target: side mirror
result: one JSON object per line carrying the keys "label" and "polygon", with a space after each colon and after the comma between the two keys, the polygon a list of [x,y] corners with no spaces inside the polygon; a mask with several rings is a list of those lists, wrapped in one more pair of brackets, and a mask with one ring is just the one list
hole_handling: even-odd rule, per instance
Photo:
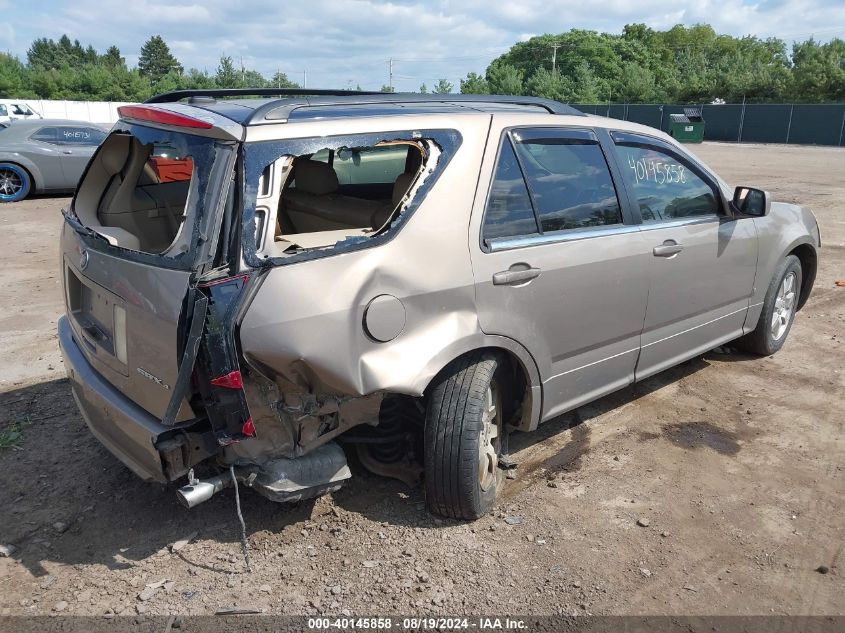
{"label": "side mirror", "polygon": [[771,206],[771,202],[769,194],[764,190],[748,187],[738,186],[735,190],[732,203],[735,209],[742,214],[757,217],[762,217],[768,214]]}

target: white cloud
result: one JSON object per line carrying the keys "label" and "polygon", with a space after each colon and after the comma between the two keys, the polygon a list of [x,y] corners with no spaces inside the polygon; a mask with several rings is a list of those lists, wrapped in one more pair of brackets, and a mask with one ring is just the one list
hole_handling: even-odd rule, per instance
{"label": "white cloud", "polygon": [[394,82],[399,90],[410,90],[444,77],[455,83],[469,71],[483,72],[490,60],[513,44],[534,34],[566,32],[572,27],[617,32],[627,23],[642,22],[660,30],[678,24],[710,23],[719,32],[803,39],[815,33],[821,39],[845,35],[845,2],[820,0],[704,0],[668,3],[663,0],[607,0],[601,4],[555,0],[524,0],[499,4],[488,0],[320,0],[279,2],[275,0],[243,0],[234,7],[231,0],[211,0],[182,4],[160,0],[76,0],[72,3],[42,0],[38,9],[12,2],[4,10],[5,23],[0,28],[0,45],[22,56],[35,37],[58,37],[64,33],[102,51],[112,44],[118,45],[129,63],[134,63],[142,43],[152,34],[161,34],[184,65],[214,71],[223,53],[268,76],[280,68],[299,82],[305,69],[310,87],[346,87],[348,82],[375,90],[388,81],[388,58],[394,58]]}

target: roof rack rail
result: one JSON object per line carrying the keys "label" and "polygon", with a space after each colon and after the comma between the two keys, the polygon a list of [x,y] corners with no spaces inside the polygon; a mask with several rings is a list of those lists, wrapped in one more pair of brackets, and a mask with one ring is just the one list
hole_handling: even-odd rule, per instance
{"label": "roof rack rail", "polygon": [[460,94],[387,93],[381,92],[323,89],[307,89],[245,88],[223,89],[218,88],[181,90],[160,94],[152,97],[144,103],[151,104],[176,102],[188,98],[195,104],[218,97],[276,97],[258,105],[238,123],[245,125],[280,123],[287,121],[293,112],[301,108],[341,106],[347,107],[389,105],[401,107],[406,106],[424,106],[428,104],[446,104],[481,110],[490,105],[508,105],[538,108],[550,114],[585,116],[582,112],[569,105],[549,99],[527,96]]}
{"label": "roof rack rail", "polygon": [[390,93],[374,92],[357,95],[339,92],[335,94],[328,90],[326,95],[308,95],[298,99],[272,101],[259,106],[249,118],[248,124],[283,122],[287,120],[293,111],[301,108],[327,106],[392,105],[421,105],[434,103],[459,104],[470,108],[474,105],[505,104],[540,108],[551,114],[586,116],[580,111],[569,105],[549,99],[527,96],[466,94],[447,94],[439,95],[412,93]]}
{"label": "roof rack rail", "polygon": [[357,96],[386,94],[380,92],[348,90],[339,90],[288,88],[211,88],[207,89],[186,89],[163,93],[152,96],[143,103],[149,104],[175,102],[192,97],[231,97],[262,96],[266,97],[307,96]]}

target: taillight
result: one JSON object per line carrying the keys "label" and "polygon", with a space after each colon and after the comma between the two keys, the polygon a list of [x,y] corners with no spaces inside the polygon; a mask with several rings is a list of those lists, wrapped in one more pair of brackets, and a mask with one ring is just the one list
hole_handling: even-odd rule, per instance
{"label": "taillight", "polygon": [[256,433],[255,432],[255,428],[251,418],[248,418],[242,426],[242,433],[247,437],[254,437]]}
{"label": "taillight", "polygon": [[211,129],[213,125],[207,121],[161,109],[144,106],[122,106],[117,109],[120,117],[152,122],[183,127],[207,129]]}
{"label": "taillight", "polygon": [[235,370],[228,373],[210,380],[210,383],[215,386],[233,389],[243,389],[243,383],[241,373],[239,370]]}

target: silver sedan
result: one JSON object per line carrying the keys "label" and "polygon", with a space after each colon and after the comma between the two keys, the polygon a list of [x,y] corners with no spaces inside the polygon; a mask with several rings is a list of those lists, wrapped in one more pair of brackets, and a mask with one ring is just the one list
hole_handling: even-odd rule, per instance
{"label": "silver sedan", "polygon": [[81,121],[57,119],[15,120],[4,127],[0,125],[0,202],[13,202],[21,200],[31,193],[66,192],[74,190],[88,162],[96,149],[106,136],[106,131],[97,124]]}

